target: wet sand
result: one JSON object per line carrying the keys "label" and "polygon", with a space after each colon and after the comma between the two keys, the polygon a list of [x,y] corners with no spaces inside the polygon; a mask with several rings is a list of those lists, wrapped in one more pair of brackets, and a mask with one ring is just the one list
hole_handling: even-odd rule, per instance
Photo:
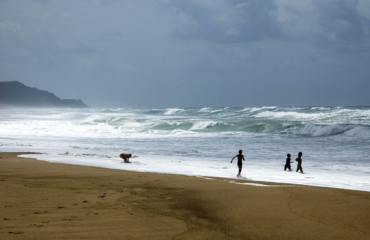
{"label": "wet sand", "polygon": [[[210,179],[188,176],[135,172],[53,163],[17,157],[17,153],[0,153],[0,239],[222,239],[357,239],[370,239],[370,192],[270,183],[259,183],[263,186],[235,184],[226,179]],[[257,183],[241,180],[237,180],[241,183]]]}

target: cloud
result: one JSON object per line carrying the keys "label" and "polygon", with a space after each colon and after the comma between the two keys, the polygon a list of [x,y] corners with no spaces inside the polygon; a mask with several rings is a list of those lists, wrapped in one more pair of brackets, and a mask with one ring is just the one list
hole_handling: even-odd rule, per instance
{"label": "cloud", "polygon": [[226,30],[228,31],[224,34],[230,36],[236,35],[239,35],[240,34],[238,30],[236,28],[232,28],[228,30]]}
{"label": "cloud", "polygon": [[[370,36],[369,1],[359,0],[267,0],[237,0],[233,1],[219,0],[153,0],[141,1],[127,0],[65,1],[0,1],[0,81],[21,80],[30,85],[43,89],[47,87],[61,97],[72,98],[77,96],[63,94],[79,94],[93,105],[95,100],[106,98],[105,102],[112,104],[125,102],[128,106],[137,103],[158,104],[175,103],[191,106],[201,105],[228,106],[243,105],[242,100],[251,104],[280,104],[287,103],[290,95],[280,97],[286,88],[295,92],[303,86],[307,89],[307,96],[301,98],[302,102],[312,102],[311,96],[315,96],[316,89],[329,89],[336,86],[346,86],[334,92],[341,92],[349,86],[349,79],[356,82],[359,89],[366,89],[366,82],[370,73],[367,66],[370,60]],[[123,95],[119,92],[122,88],[131,90]]]}
{"label": "cloud", "polygon": [[166,4],[170,11],[176,11],[174,18],[178,17],[184,20],[174,21],[173,32],[175,38],[197,39],[226,44],[233,43],[252,42],[271,39],[281,40],[304,41],[314,41],[321,44],[331,44],[343,41],[354,41],[369,38],[368,30],[370,14],[370,5],[369,1],[363,0],[355,0],[351,1],[347,0],[329,0],[325,1],[309,0],[293,1],[295,0],[247,1],[229,1],[213,0],[191,1],[174,1]]}
{"label": "cloud", "polygon": [[319,44],[351,44],[351,42],[364,40],[370,37],[366,29],[370,22],[358,13],[359,2],[357,0],[351,1],[344,0],[340,1],[334,0],[320,1],[308,0],[302,1],[276,0],[277,12],[277,19],[280,29],[282,29],[284,33],[284,37],[302,41],[312,41]]}
{"label": "cloud", "polygon": [[176,11],[181,13],[181,16],[187,16],[188,19],[192,19],[192,26],[194,26],[191,37],[188,30],[185,32],[175,31],[174,37],[178,38],[189,38],[205,40],[213,42],[226,44],[233,43],[255,41],[272,38],[277,36],[279,32],[275,27],[275,22],[272,17],[271,12],[274,7],[273,1],[238,1],[236,2],[216,0],[209,0],[199,1],[192,0],[188,1],[175,1],[170,5],[165,5],[171,9],[176,9]]}
{"label": "cloud", "polygon": [[0,23],[0,31],[9,31],[15,33],[20,34],[20,25],[16,23],[13,23],[9,21],[5,21],[5,22]]}
{"label": "cloud", "polygon": [[369,20],[370,20],[370,1],[366,0],[359,0],[357,5],[356,8],[357,11],[359,15]]}

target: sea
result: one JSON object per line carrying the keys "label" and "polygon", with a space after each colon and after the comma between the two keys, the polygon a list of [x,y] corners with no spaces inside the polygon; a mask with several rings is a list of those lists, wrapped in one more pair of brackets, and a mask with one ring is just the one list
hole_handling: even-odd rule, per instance
{"label": "sea", "polygon": [[[0,108],[0,152],[35,152],[39,154],[25,154],[21,156],[45,161],[133,171],[178,174],[207,178],[218,177],[232,180],[241,179],[263,182],[272,182],[325,187],[366,191],[370,191],[370,107],[288,107],[266,106],[241,108],[227,107],[215,108],[211,107],[199,108],[103,108],[68,109],[40,109]],[[236,160],[229,162],[241,149],[245,158],[241,177],[237,177],[238,169]],[[296,158],[299,152],[303,153],[302,160],[303,174],[296,172]],[[292,171],[283,171],[288,152],[292,155]],[[131,163],[124,163],[119,157],[120,153],[132,153]]]}

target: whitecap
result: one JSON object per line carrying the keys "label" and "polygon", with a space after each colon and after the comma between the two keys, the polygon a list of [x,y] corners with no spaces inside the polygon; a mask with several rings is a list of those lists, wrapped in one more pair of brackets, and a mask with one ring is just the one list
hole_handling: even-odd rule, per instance
{"label": "whitecap", "polygon": [[304,120],[308,121],[307,120],[311,121],[318,120],[324,118],[330,117],[331,115],[327,113],[310,113],[290,112],[278,112],[264,111],[254,115],[254,117],[259,118],[270,118],[288,120],[297,120],[299,121]]}
{"label": "whitecap", "polygon": [[249,111],[252,112],[254,112],[262,110],[272,110],[278,108],[275,106],[263,106],[265,107],[253,108]]}
{"label": "whitecap", "polygon": [[163,113],[166,115],[171,115],[179,112],[186,111],[184,109],[174,108],[169,108],[168,107],[167,112]]}
{"label": "whitecap", "polygon": [[203,122],[198,122],[194,123],[194,125],[189,129],[192,130],[200,130],[205,129],[210,126],[214,126],[218,123],[217,122],[211,121],[201,121]]}
{"label": "whitecap", "polygon": [[203,108],[202,107],[199,111],[198,109],[198,112],[207,113],[205,112],[210,112],[211,110],[211,108],[207,107]]}
{"label": "whitecap", "polygon": [[211,113],[216,113],[221,112],[225,109],[219,109],[211,111]]}

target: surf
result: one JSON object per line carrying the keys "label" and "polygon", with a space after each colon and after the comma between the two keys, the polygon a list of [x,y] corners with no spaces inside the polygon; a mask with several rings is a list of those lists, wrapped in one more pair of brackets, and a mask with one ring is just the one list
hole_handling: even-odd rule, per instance
{"label": "surf", "polygon": [[[236,151],[242,149],[247,161],[243,171],[248,179],[265,181],[294,183],[356,189],[366,189],[370,187],[364,184],[370,181],[368,171],[370,167],[370,107],[292,107],[264,106],[257,107],[151,108],[146,109],[122,108],[60,109],[0,109],[0,151],[27,151],[44,153],[36,157],[43,160],[129,170],[172,173],[179,174],[235,178],[236,166],[227,164]],[[286,154],[291,152],[292,160],[300,150],[304,153],[303,167],[307,173],[304,177],[282,172]],[[140,156],[132,160],[133,164],[120,164],[119,155],[122,151]],[[348,181],[347,185],[340,181]]]}

